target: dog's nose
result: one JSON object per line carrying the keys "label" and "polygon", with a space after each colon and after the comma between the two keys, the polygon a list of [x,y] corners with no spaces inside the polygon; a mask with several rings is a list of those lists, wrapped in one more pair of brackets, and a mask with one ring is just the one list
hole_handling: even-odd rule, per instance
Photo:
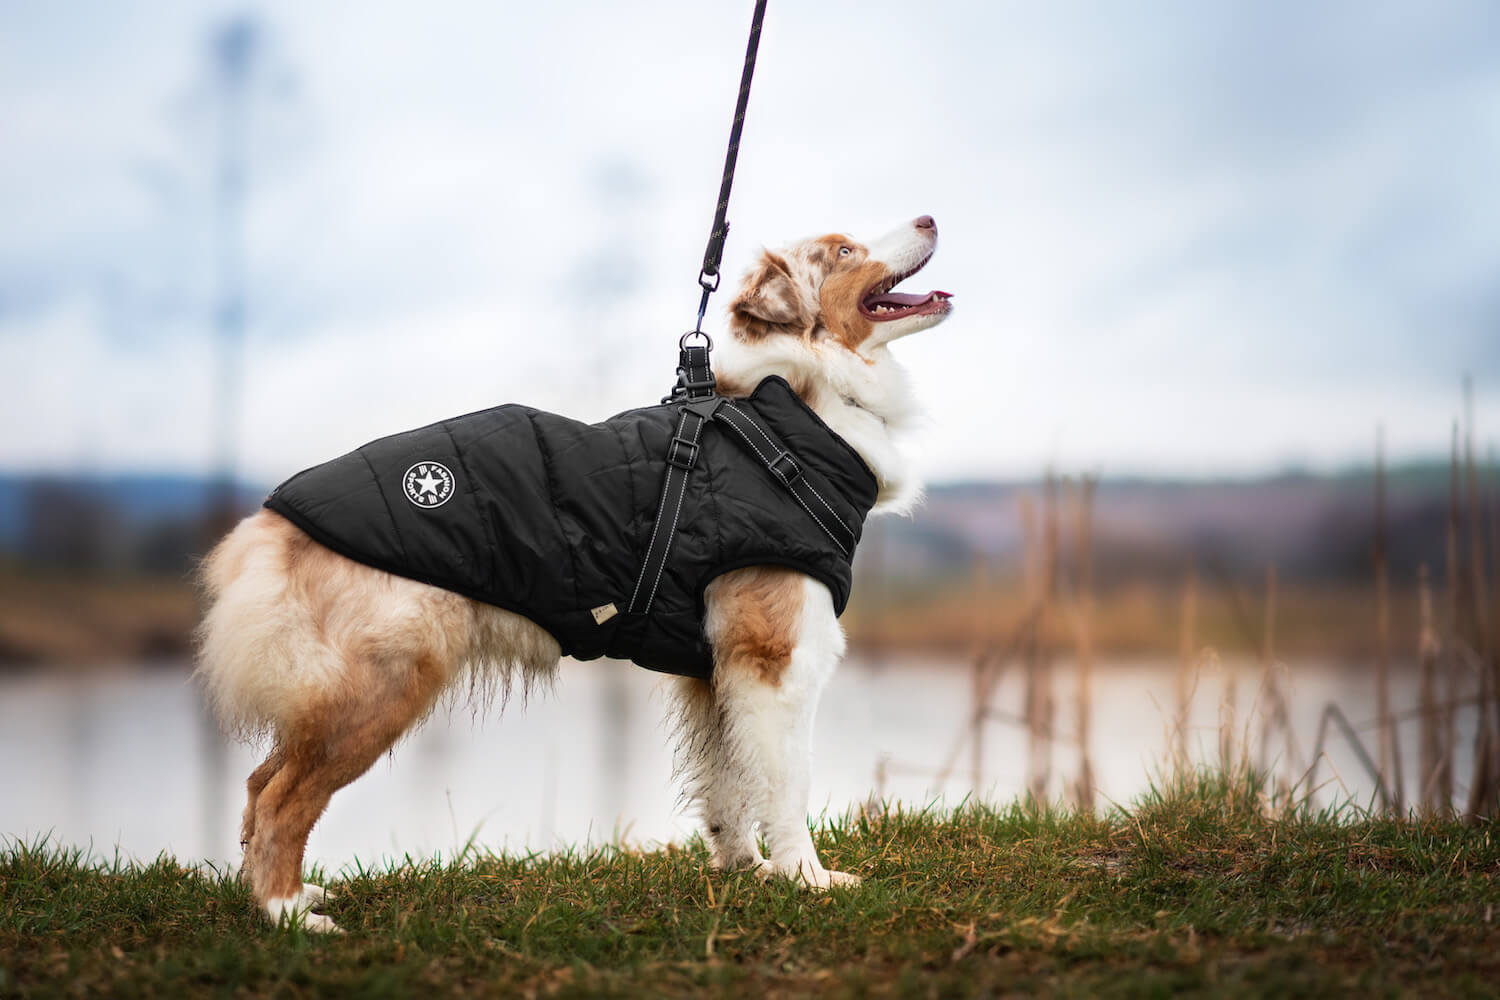
{"label": "dog's nose", "polygon": [[917,229],[935,229],[935,220],[929,215],[923,215],[915,220],[914,224]]}

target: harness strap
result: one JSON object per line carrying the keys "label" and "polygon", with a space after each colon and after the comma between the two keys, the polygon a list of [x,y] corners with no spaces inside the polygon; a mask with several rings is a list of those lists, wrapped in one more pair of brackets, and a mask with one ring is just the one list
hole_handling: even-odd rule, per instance
{"label": "harness strap", "polygon": [[[710,364],[710,347],[706,336],[702,345],[687,345],[685,335],[679,357],[677,385],[666,401],[682,399],[677,430],[668,445],[663,490],[646,555],[628,609],[630,614],[647,614],[651,608],[674,537],[690,471],[696,463],[699,453],[699,441],[704,426],[725,401],[715,393],[715,381]],[[663,530],[669,511],[670,521]]]}
{"label": "harness strap", "polygon": [[803,466],[772,430],[749,409],[738,406],[735,401],[725,399],[714,418],[729,427],[746,450],[753,454],[778,482],[788,490],[846,557],[851,557],[857,542],[857,535],[803,474]]}
{"label": "harness strap", "polygon": [[[802,463],[753,410],[713,392],[713,376],[708,369],[707,348],[684,348],[676,398],[688,397],[680,407],[677,430],[668,445],[663,489],[647,550],[628,608],[630,614],[649,614],[676,534],[689,476],[700,455],[700,439],[706,424],[716,421],[731,429],[732,436],[790,493],[847,558],[852,556],[858,536],[805,476]],[[689,358],[688,351],[702,351],[702,356]]]}

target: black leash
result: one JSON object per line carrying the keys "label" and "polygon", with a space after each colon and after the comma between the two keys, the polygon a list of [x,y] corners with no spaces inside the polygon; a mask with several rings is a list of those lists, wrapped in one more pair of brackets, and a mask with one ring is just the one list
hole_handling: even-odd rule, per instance
{"label": "black leash", "polygon": [[699,283],[703,290],[694,332],[701,334],[709,297],[719,286],[721,275],[719,270],[729,227],[727,211],[765,12],[766,0],[757,0],[752,22],[721,183],[715,217],[700,272]]}
{"label": "black leash", "polygon": [[[846,555],[853,552],[856,536],[803,477],[803,467],[761,419],[718,394],[709,359],[713,340],[701,329],[710,295],[720,287],[720,266],[729,227],[727,212],[767,0],[756,1],[714,221],[698,279],[702,292],[695,328],[680,337],[676,387],[663,403],[680,403],[676,431],[668,446],[663,490],[645,559],[627,610],[632,614],[649,614],[676,532],[690,472],[699,457],[701,433],[708,422],[719,420],[732,429],[740,442],[787,489]],[[689,338],[701,338],[701,343],[689,345]]]}

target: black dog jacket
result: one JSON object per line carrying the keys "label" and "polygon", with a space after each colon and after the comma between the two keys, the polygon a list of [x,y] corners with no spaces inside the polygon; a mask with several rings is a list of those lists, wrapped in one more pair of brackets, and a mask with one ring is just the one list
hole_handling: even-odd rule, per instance
{"label": "black dog jacket", "polygon": [[592,425],[512,403],[378,440],[290,478],[264,502],[328,548],[362,563],[519,613],[553,634],[565,654],[584,660],[606,655],[670,673],[708,677],[713,658],[703,630],[703,590],[717,575],[750,565],[780,565],[826,583],[839,614],[850,596],[852,555],[877,491],[875,478],[852,448],[821,421],[779,377],[769,377],[745,400],[714,396],[707,406],[679,401],[633,410]]}

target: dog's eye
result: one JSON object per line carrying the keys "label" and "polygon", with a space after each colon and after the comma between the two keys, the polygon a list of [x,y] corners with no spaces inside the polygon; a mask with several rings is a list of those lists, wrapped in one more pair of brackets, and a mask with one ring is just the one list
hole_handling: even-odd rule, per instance
{"label": "dog's eye", "polygon": [[849,247],[845,246],[840,248],[839,253],[839,257],[846,257],[850,255],[852,251]]}

